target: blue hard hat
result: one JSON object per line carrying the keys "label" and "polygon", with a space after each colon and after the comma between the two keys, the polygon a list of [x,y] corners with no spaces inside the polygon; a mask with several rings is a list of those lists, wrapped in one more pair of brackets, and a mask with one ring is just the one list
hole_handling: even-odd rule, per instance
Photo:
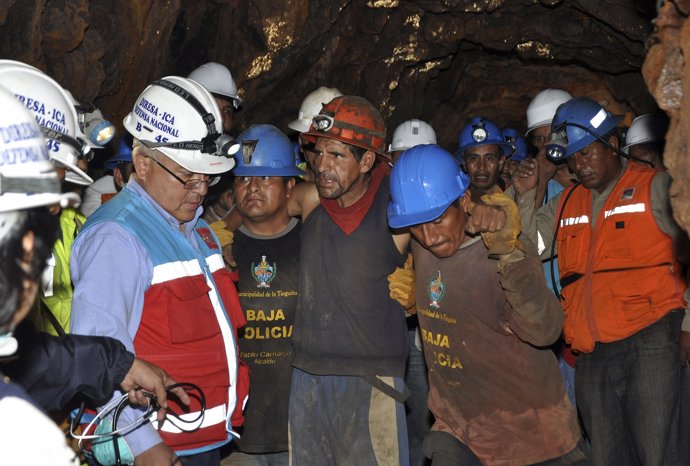
{"label": "blue hard hat", "polygon": [[528,154],[528,150],[527,143],[524,137],[516,130],[512,128],[505,128],[503,131],[505,141],[512,145],[513,151],[510,156],[510,160],[517,161],[521,161],[525,159]]}
{"label": "blue hard hat", "polygon": [[622,117],[613,115],[596,102],[588,97],[576,97],[560,105],[557,110],[552,121],[552,142],[547,148],[547,153],[553,161],[569,157],[605,135],[615,128]]}
{"label": "blue hard hat", "polygon": [[235,176],[280,176],[284,177],[305,175],[303,171],[297,168],[293,144],[276,126],[265,124],[251,126],[237,137],[236,143],[240,143],[241,147],[235,156],[237,164],[233,171]]}
{"label": "blue hard hat", "polygon": [[458,146],[459,146],[457,155],[461,156],[464,151],[470,148],[485,145],[498,145],[502,149],[505,156],[510,156],[513,150],[511,145],[505,142],[502,131],[495,123],[488,119],[481,117],[474,117],[467,126],[460,131]]}
{"label": "blue hard hat", "polygon": [[463,195],[470,184],[470,177],[460,170],[457,160],[446,150],[437,145],[418,145],[403,152],[393,167],[390,177],[390,192],[391,200],[388,205],[388,223],[393,228],[399,228],[428,222],[440,217],[454,201]]}
{"label": "blue hard hat", "polygon": [[110,170],[115,168],[119,163],[126,162],[132,162],[132,147],[126,142],[125,138],[121,138],[118,145],[118,153],[104,163],[104,167]]}

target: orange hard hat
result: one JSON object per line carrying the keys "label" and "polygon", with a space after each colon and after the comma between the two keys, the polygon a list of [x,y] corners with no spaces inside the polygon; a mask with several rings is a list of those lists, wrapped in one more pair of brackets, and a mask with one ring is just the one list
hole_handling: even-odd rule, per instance
{"label": "orange hard hat", "polygon": [[355,96],[338,96],[333,99],[322,108],[318,115],[314,117],[308,132],[302,134],[313,141],[317,137],[324,137],[334,139],[372,151],[386,158],[385,147],[385,139],[386,135],[384,121],[378,109],[366,99]]}

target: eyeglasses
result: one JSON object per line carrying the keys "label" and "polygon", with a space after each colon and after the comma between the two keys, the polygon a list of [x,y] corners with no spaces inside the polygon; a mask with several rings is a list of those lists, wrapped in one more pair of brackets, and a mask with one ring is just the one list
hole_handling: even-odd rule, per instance
{"label": "eyeglasses", "polygon": [[185,181],[176,175],[169,169],[164,165],[154,158],[149,156],[145,156],[153,161],[157,164],[165,171],[169,174],[184,186],[184,188],[188,190],[197,189],[204,183],[208,184],[211,180],[191,179]]}

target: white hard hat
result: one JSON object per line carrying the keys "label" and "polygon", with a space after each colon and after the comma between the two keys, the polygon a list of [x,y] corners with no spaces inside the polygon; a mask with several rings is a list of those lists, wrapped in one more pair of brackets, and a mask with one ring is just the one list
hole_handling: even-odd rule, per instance
{"label": "white hard hat", "polygon": [[31,113],[5,88],[0,87],[0,106],[3,110],[0,114],[0,212],[5,212],[56,204],[67,206],[79,204],[79,196],[75,193],[61,194],[60,180],[50,159],[48,149],[39,126]]}
{"label": "white hard hat", "polygon": [[243,99],[239,98],[237,87],[231,73],[227,67],[221,64],[213,62],[208,62],[197,68],[189,74],[188,78],[198,82],[213,94],[228,98],[232,101],[233,105],[236,109],[243,105]]}
{"label": "white hard hat", "polygon": [[632,123],[626,134],[625,143],[623,150],[627,151],[630,146],[650,142],[662,141],[665,137],[666,132],[668,128],[668,118],[663,114],[645,114],[635,118]]}
{"label": "white hard hat", "polygon": [[289,128],[302,133],[308,132],[314,116],[318,115],[324,105],[330,102],[334,98],[344,95],[339,90],[335,88],[320,87],[309,94],[302,102],[297,119],[288,124]]}
{"label": "white hard hat", "polygon": [[400,124],[394,131],[391,144],[389,145],[388,152],[400,151],[408,149],[418,145],[429,144],[436,144],[437,142],[435,131],[428,123],[418,119],[411,119]]}
{"label": "white hard hat", "polygon": [[158,150],[192,173],[219,174],[231,170],[236,164],[232,156],[239,146],[228,136],[222,134],[222,118],[218,105],[209,91],[197,82],[187,78],[169,76],[149,84],[136,100],[133,110],[125,117],[123,123],[126,130],[147,147]]}
{"label": "white hard hat", "polygon": [[61,86],[46,74],[35,68],[23,63],[3,59],[0,63],[0,84],[11,92],[31,111],[42,130],[47,141],[50,158],[68,171],[74,172],[74,179],[86,186],[94,181],[82,170],[77,165],[78,158],[84,156],[90,148],[80,136],[76,111],[69,96]]}
{"label": "white hard hat", "polygon": [[527,123],[528,128],[526,134],[535,129],[543,126],[550,125],[558,107],[562,104],[572,99],[572,95],[566,91],[559,89],[546,89],[541,91],[533,98],[528,106],[526,113]]}

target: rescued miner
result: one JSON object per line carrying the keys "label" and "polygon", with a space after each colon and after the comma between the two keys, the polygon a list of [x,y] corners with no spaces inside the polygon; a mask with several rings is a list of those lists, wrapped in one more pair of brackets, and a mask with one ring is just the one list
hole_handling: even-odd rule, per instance
{"label": "rescued miner", "polygon": [[[520,223],[517,206],[501,192],[482,196],[481,203],[499,208],[481,211],[471,200],[470,178],[461,171],[452,155],[437,145],[422,145],[404,152],[393,168],[390,180],[391,200],[387,209],[391,228],[409,228],[413,238],[412,248],[416,270],[417,307],[430,381],[429,407],[437,419],[425,441],[425,453],[435,465],[463,465],[588,464],[578,444],[580,436],[575,412],[565,393],[554,353],[547,347],[560,336],[563,318],[558,301],[545,285],[541,265],[533,245],[523,238],[519,239]],[[478,215],[485,216],[478,228]]]}

